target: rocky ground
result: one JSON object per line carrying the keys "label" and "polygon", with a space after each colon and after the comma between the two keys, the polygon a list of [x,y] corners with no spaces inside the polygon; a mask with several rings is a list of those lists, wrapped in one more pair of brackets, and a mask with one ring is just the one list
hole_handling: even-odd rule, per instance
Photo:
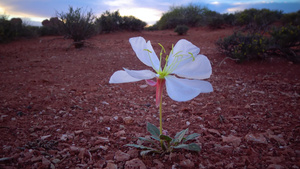
{"label": "rocky ground", "polygon": [[[55,37],[44,37],[28,40],[22,40],[0,45],[0,130],[1,134],[0,145],[0,168],[142,168],[261,168],[278,169],[285,168],[300,169],[300,159],[300,66],[280,58],[271,58],[266,60],[238,64],[222,55],[215,45],[216,40],[231,34],[234,29],[211,30],[207,28],[193,28],[184,36],[177,36],[172,30],[149,32],[122,32],[100,35],[87,40],[87,46],[81,49],[69,48],[71,41]],[[137,70],[147,68],[136,57],[128,41],[129,37],[141,36],[151,41],[156,51],[160,51],[159,42],[170,52],[172,44],[183,38],[190,41],[201,49],[200,53],[206,55],[212,63],[213,73],[209,80],[214,88],[214,92],[200,95],[189,102],[176,102],[170,99],[165,92],[163,102],[163,128],[172,136],[184,129],[189,128],[189,132],[202,134],[194,141],[203,148],[200,153],[181,150],[162,156],[152,153],[144,157],[139,155],[140,150],[124,146],[130,143],[141,144],[137,137],[149,135],[146,131],[146,122],[159,126],[158,109],[155,105],[155,88],[146,85],[142,82],[123,84],[108,84],[109,78],[116,71],[124,67]]]}

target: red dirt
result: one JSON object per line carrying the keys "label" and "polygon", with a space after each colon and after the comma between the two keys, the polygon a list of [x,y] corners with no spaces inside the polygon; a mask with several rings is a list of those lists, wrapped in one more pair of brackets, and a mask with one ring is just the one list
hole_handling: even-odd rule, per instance
{"label": "red dirt", "polygon": [[[172,30],[149,32],[123,32],[101,35],[88,40],[87,46],[81,49],[68,48],[71,41],[49,37],[11,42],[0,46],[0,130],[1,134],[0,147],[0,168],[127,168],[134,167],[133,162],[142,168],[209,168],[300,168],[300,109],[300,65],[278,58],[240,64],[224,58],[215,45],[217,39],[231,34],[233,29],[211,30],[204,28],[191,29],[186,36],[177,36]],[[200,95],[189,102],[174,102],[164,92],[163,103],[163,128],[172,136],[184,129],[189,128],[190,133],[198,133],[202,135],[195,140],[202,148],[200,154],[181,150],[161,157],[157,155],[139,156],[139,150],[123,146],[129,143],[137,143],[136,137],[149,135],[146,131],[146,123],[150,122],[158,126],[158,109],[155,105],[155,88],[147,86],[142,82],[123,84],[108,84],[109,78],[116,71],[124,67],[137,70],[147,68],[136,57],[128,41],[129,37],[142,36],[151,41],[155,51],[160,52],[159,42],[170,51],[172,44],[183,38],[190,41],[201,49],[200,53],[206,55],[212,63],[213,71],[210,81],[214,88],[214,92]]]}

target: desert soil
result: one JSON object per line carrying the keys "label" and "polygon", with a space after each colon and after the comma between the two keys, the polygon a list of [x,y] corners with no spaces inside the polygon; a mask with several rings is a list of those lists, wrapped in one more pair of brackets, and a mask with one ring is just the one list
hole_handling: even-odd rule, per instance
{"label": "desert soil", "polygon": [[[220,38],[232,34],[233,28],[214,30],[206,28],[195,28],[190,30],[187,35],[178,36],[171,30],[148,32],[121,32],[99,35],[88,40],[86,47],[81,49],[69,48],[72,41],[56,37],[42,37],[34,39],[24,39],[0,45],[0,168],[164,168],[261,168],[278,169],[285,168],[300,169],[300,65],[292,63],[281,58],[272,58],[262,61],[256,61],[238,64],[222,55],[214,43]],[[158,43],[163,45],[168,52],[179,39],[187,39],[200,48],[202,54],[206,55],[211,62],[213,70],[211,78],[207,79],[213,86],[214,92],[202,94],[188,102],[176,102],[170,99],[164,91],[163,98],[163,127],[171,137],[183,129],[189,128],[189,133],[198,133],[202,135],[194,141],[203,148],[199,153],[181,150],[162,156],[153,153],[143,157],[139,155],[140,150],[124,146],[130,143],[141,144],[137,137],[149,135],[146,130],[147,122],[159,126],[158,109],[155,105],[155,87],[147,86],[144,81],[125,84],[109,84],[109,79],[113,72],[126,68],[139,70],[148,68],[139,61],[129,43],[128,38],[141,36],[150,41],[157,53],[161,52]]]}

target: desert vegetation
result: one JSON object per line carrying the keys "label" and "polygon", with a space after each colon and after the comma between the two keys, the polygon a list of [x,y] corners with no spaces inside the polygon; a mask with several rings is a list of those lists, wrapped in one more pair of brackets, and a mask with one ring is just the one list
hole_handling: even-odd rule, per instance
{"label": "desert vegetation", "polygon": [[[299,46],[300,12],[285,14],[280,11],[250,9],[230,14],[221,14],[204,7],[194,5],[171,7],[152,27],[132,16],[121,16],[119,11],[106,11],[99,16],[95,16],[93,11],[70,7],[66,12],[57,12],[56,16],[44,20],[41,27],[30,26],[18,18],[10,18],[4,15],[0,19],[0,82],[0,168],[224,168],[228,169],[237,168],[299,168],[300,155],[299,146],[300,134],[299,119],[300,78],[299,65]],[[167,78],[176,78],[177,84],[192,80],[200,70],[204,70],[203,80],[209,82],[212,87],[191,100],[182,100],[188,93],[189,88],[184,85],[171,89],[172,93],[181,93],[175,101],[168,91],[171,82],[166,82]],[[149,73],[148,67],[159,67],[165,65],[164,69],[154,69],[160,78],[160,82],[131,79],[131,84],[120,84],[118,80],[123,80],[124,71]],[[148,52],[149,56],[156,53],[160,60],[143,60],[137,57],[137,49]],[[182,57],[198,61],[183,68],[178,64],[186,62]],[[199,47],[200,51],[189,52],[192,44]],[[116,72],[118,76],[114,80],[117,84],[111,84],[111,78]],[[147,40],[152,42],[145,51],[144,47]],[[187,67],[190,76],[183,78],[186,74]],[[202,93],[204,88],[197,85]],[[181,50],[189,50],[184,55]],[[176,47],[176,41],[182,44]],[[142,36],[146,41],[140,40]]]}
{"label": "desert vegetation", "polygon": [[84,44],[84,40],[92,36],[103,33],[109,33],[119,31],[141,31],[145,29],[150,31],[159,30],[172,29],[179,35],[187,34],[190,27],[209,27],[212,31],[226,27],[234,27],[235,29],[232,35],[219,39],[216,44],[226,57],[228,57],[239,62],[256,59],[266,59],[267,57],[280,56],[285,58],[294,62],[299,62],[300,29],[299,26],[300,11],[293,13],[284,14],[280,11],[273,11],[266,9],[249,9],[231,14],[226,13],[224,14],[209,10],[208,8],[190,4],[187,6],[178,6],[170,7],[169,11],[163,14],[161,18],[153,26],[146,27],[146,23],[132,16],[121,16],[119,11],[110,12],[106,10],[98,19],[91,10],[87,12],[80,8],[74,9],[70,6],[68,12],[57,12],[57,16],[47,19],[42,22],[43,27],[35,27],[24,24],[20,18],[14,18],[9,21],[7,16],[2,15],[0,19],[0,42],[7,42],[22,37],[26,38],[49,35],[62,35],[66,38],[72,38],[75,48],[81,48]]}

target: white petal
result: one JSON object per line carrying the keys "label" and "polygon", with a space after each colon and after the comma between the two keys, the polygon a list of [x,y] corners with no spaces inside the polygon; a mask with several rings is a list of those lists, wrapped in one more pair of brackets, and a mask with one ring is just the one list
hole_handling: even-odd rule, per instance
{"label": "white petal", "polygon": [[202,55],[198,55],[194,58],[196,59],[189,62],[176,68],[173,72],[179,76],[187,78],[198,79],[205,79],[209,78],[212,73],[212,68],[210,62],[206,56]]}
{"label": "white petal", "polygon": [[170,53],[168,61],[168,65],[172,64],[175,58],[176,59],[180,59],[178,58],[174,57],[174,56],[177,52],[179,55],[183,55],[183,57],[181,59],[182,60],[179,64],[179,66],[188,62],[193,59],[189,53],[191,53],[194,55],[192,56],[197,56],[199,54],[200,50],[197,46],[194,45],[190,42],[184,39],[182,39],[178,41],[174,47],[172,52]]}
{"label": "white petal", "polygon": [[213,90],[212,86],[209,82],[200,80],[197,80],[181,79],[174,76],[167,76],[166,78],[165,76],[166,82],[166,89],[168,94],[170,98],[176,101],[187,101],[192,99],[199,95],[201,93],[205,93],[212,92]]}
{"label": "white petal", "polygon": [[124,67],[124,69],[126,72],[127,73],[131,76],[137,79],[145,80],[147,79],[151,79],[157,76],[156,75],[154,72],[153,72],[149,70],[133,70],[125,69]]}
{"label": "white petal", "polygon": [[[149,41],[146,43],[145,39],[142,37],[133,37],[135,38],[130,38],[129,41],[133,49],[137,56],[140,60],[142,62],[146,65],[151,67],[155,70],[158,70],[159,68],[159,61],[157,56],[154,51],[150,41]],[[147,51],[144,50],[146,49],[152,52],[153,53],[150,53]]]}
{"label": "white petal", "polygon": [[143,79],[138,79],[131,76],[126,72],[122,70],[118,70],[120,71],[116,71],[111,77],[109,83],[121,83],[134,82],[142,80]]}

